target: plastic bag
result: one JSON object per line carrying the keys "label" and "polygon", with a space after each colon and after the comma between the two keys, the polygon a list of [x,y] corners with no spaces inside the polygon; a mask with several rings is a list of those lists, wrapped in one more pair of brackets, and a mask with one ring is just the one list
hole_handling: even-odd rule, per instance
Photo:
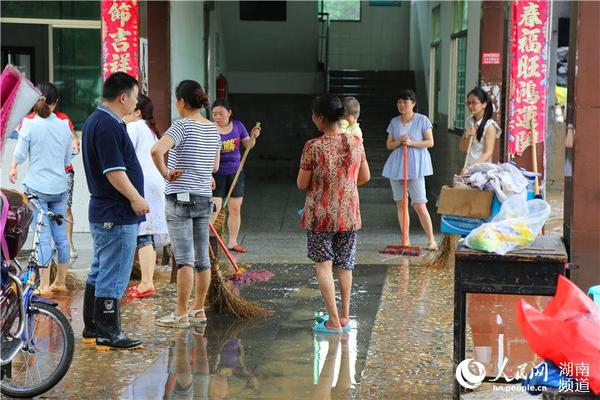
{"label": "plastic bag", "polygon": [[470,248],[499,254],[503,255],[517,247],[524,247],[532,243],[539,234],[550,215],[550,206],[545,200],[537,199],[526,201],[521,195],[515,195],[510,197],[502,204],[500,212],[488,223],[483,224],[469,233],[465,240],[465,244]]}
{"label": "plastic bag", "polygon": [[594,393],[600,394],[600,308],[594,304],[592,300],[574,284],[563,276],[559,276],[556,293],[554,297],[542,313],[523,300],[518,304],[516,317],[522,332],[532,350],[539,356],[552,362],[561,369],[567,369],[580,383],[587,382]]}

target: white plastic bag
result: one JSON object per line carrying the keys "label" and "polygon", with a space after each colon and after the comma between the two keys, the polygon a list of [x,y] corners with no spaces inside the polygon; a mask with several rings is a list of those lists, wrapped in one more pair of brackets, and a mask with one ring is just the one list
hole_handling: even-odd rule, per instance
{"label": "white plastic bag", "polygon": [[525,247],[532,243],[539,234],[550,215],[550,206],[546,201],[539,199],[525,201],[522,196],[513,195],[502,204],[500,212],[488,223],[482,225],[470,232],[465,241],[466,246],[473,249],[496,253],[503,255],[517,247]]}

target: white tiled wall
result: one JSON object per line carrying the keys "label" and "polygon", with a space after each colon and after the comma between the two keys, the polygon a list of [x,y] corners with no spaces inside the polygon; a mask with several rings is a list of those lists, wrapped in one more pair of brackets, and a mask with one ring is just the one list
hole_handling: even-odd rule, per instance
{"label": "white tiled wall", "polygon": [[405,70],[409,68],[410,2],[402,2],[401,6],[387,7],[370,6],[368,2],[364,1],[361,4],[361,22],[331,22],[330,41],[330,69],[388,70]]}

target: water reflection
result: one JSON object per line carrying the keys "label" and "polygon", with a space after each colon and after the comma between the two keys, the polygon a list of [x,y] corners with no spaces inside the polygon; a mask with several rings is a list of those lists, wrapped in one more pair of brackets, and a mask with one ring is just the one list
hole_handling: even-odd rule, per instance
{"label": "water reflection", "polygon": [[179,332],[173,339],[173,331],[154,327],[153,316],[164,311],[155,309],[168,303],[161,298],[156,299],[153,306],[134,302],[127,304],[128,310],[124,315],[141,328],[151,330],[145,336],[152,339],[157,335],[169,335],[169,339],[153,342],[154,346],[147,349],[160,352],[157,358],[120,394],[123,399],[247,399],[251,398],[294,399],[350,398],[355,395],[366,358],[373,324],[378,307],[386,269],[375,266],[362,268],[355,273],[351,306],[351,330],[343,335],[314,335],[311,329],[315,315],[324,310],[317,283],[310,280],[314,277],[314,270],[307,266],[286,265],[277,268],[275,277],[269,281],[254,285],[243,292],[243,296],[253,301],[260,301],[275,312],[269,318],[247,321],[239,321],[223,315],[208,312],[208,325]]}
{"label": "water reflection", "polygon": [[346,399],[352,397],[352,389],[356,388],[355,372],[357,353],[357,331],[353,329],[351,332],[340,335],[332,335],[320,334],[314,335],[314,379],[315,387],[313,399],[317,400],[334,398],[337,399]]}
{"label": "water reflection", "polygon": [[[181,332],[165,355],[167,376],[164,380],[153,374],[147,374],[146,378],[138,379],[129,392],[130,398],[135,398],[143,393],[148,396],[152,393],[163,392],[156,398],[171,399],[231,399],[254,398],[266,396],[273,397],[272,387],[263,389],[257,360],[249,360],[244,337],[248,327],[247,323],[235,321],[221,321],[205,327],[197,327]],[[355,323],[353,329],[341,335],[313,334],[313,378],[312,387],[292,386],[283,387],[276,398],[284,398],[304,392],[314,399],[352,399],[352,391],[357,385],[356,377],[358,333]],[[148,385],[154,385],[159,381],[164,381],[156,391],[148,389]]]}

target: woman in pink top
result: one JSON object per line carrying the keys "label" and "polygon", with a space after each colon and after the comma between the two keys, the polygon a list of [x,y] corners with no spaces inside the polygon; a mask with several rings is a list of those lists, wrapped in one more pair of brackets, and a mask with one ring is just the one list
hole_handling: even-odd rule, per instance
{"label": "woman in pink top", "polygon": [[[357,186],[364,184],[370,179],[370,172],[361,140],[357,137],[350,138],[342,133],[337,123],[345,112],[341,100],[336,96],[326,94],[315,98],[312,104],[312,119],[316,127],[323,135],[307,142],[302,154],[297,182],[298,189],[306,191],[306,199],[302,221],[302,226],[307,230],[308,244],[308,257],[315,262],[317,276],[324,303],[329,314],[319,318],[313,326],[314,331],[329,333],[338,333],[349,324],[350,296],[356,249],[356,231],[361,228],[361,221]],[[335,287],[332,270],[335,266],[339,281],[341,296],[341,310],[338,315],[335,296]]]}

